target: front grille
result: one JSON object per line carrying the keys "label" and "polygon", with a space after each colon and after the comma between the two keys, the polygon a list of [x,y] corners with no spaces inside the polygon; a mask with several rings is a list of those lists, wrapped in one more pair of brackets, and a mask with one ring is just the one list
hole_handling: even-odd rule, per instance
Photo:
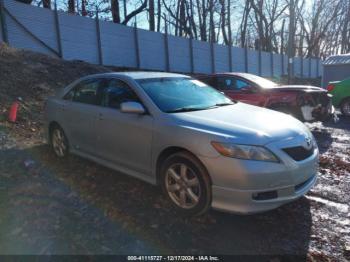
{"label": "front grille", "polygon": [[301,146],[297,146],[297,147],[284,148],[283,151],[285,152],[292,158],[296,161],[301,161],[305,159],[306,159],[312,155],[314,151],[314,147],[307,149]]}

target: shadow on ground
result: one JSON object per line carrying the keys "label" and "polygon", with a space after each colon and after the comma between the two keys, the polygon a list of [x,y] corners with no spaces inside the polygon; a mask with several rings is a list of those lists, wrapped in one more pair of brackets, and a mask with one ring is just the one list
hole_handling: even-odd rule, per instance
{"label": "shadow on ground", "polygon": [[159,189],[138,180],[108,169],[78,157],[72,156],[65,160],[55,158],[48,147],[43,145],[21,150],[11,149],[0,151],[0,254],[161,254],[290,254],[306,256],[309,247],[311,225],[310,202],[304,198],[273,211],[256,215],[242,216],[212,211],[204,217],[196,218],[184,218],[175,213],[161,194]]}

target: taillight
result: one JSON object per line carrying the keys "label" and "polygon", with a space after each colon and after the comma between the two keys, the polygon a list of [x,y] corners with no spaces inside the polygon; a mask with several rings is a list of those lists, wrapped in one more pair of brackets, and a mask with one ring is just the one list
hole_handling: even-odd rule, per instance
{"label": "taillight", "polygon": [[327,88],[328,92],[331,92],[335,87],[335,85],[333,84],[328,84]]}

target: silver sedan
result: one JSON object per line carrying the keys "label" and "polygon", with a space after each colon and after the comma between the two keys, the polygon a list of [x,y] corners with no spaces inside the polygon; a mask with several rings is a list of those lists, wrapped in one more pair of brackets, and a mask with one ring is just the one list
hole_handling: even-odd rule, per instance
{"label": "silver sedan", "polygon": [[184,75],[152,72],[127,72],[94,75],[82,78],[69,85],[55,96],[48,99],[46,109],[47,137],[56,155],[62,159],[70,152],[92,160],[101,164],[156,185],[160,185],[172,205],[186,215],[199,215],[207,211],[210,207],[225,211],[246,214],[260,212],[272,209],[303,196],[315,184],[318,165],[318,149],[314,138],[306,126],[289,115],[233,101],[211,87],[199,81]]}

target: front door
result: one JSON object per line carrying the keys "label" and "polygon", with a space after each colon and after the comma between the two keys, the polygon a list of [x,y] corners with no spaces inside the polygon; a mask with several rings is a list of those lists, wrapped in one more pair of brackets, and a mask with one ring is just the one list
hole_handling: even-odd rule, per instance
{"label": "front door", "polygon": [[228,96],[233,99],[241,102],[259,106],[264,106],[266,98],[265,94],[261,90],[261,89],[255,86],[247,81],[234,77],[230,76],[219,76],[216,81],[216,85],[219,90],[223,92]]}
{"label": "front door", "polygon": [[113,78],[105,82],[102,98],[102,107],[100,107],[98,119],[96,124],[97,128],[97,150],[101,158],[118,165],[145,174],[150,174],[151,166],[151,154],[153,122],[153,117],[148,114],[142,114],[124,113],[120,111],[120,105],[124,102],[141,102],[135,93],[126,83],[121,80]]}

